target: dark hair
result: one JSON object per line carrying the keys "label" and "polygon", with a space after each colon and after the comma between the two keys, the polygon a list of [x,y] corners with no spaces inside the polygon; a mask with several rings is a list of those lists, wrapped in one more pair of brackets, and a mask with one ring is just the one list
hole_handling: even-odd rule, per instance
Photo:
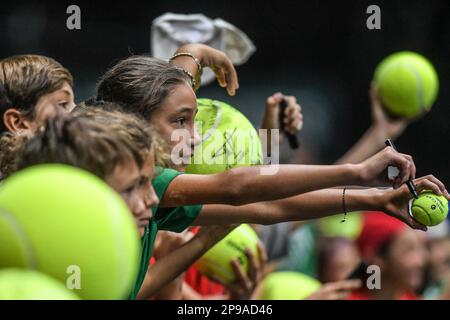
{"label": "dark hair", "polygon": [[162,103],[176,86],[185,82],[189,83],[190,79],[181,69],[165,61],[148,56],[140,55],[135,55],[121,61],[106,72],[97,85],[97,99],[108,101],[120,104],[125,111],[138,114],[147,120],[153,111]]}
{"label": "dark hair", "polygon": [[[16,108],[26,116],[33,119],[35,115],[35,106],[40,97],[44,95],[55,91],[61,88],[66,81],[71,87],[73,84],[73,78],[69,71],[58,62],[51,58],[38,55],[19,55],[6,58],[0,61],[0,118],[3,119],[3,115],[9,108]],[[2,120],[0,123],[0,132],[7,131]]]}
{"label": "dark hair", "polygon": [[[80,112],[69,115],[59,115],[52,119],[47,119],[44,127],[40,128],[33,136],[25,141],[18,155],[18,170],[33,165],[45,163],[60,163],[75,166],[86,170],[103,179],[115,169],[117,165],[133,159],[140,168],[144,161],[144,151],[141,147],[147,147],[149,153],[152,143],[151,136],[145,128],[145,124],[140,125],[139,120],[133,116],[122,113],[96,109],[91,112]],[[136,143],[133,134],[138,134],[142,136],[139,140],[141,144]],[[132,125],[135,129],[131,134],[128,130]]]}

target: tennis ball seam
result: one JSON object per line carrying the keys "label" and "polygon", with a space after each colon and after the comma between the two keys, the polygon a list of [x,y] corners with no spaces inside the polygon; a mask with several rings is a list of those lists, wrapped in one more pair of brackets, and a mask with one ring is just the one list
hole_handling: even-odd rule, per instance
{"label": "tennis ball seam", "polygon": [[418,92],[417,93],[418,95],[419,107],[422,111],[423,113],[425,110],[425,104],[423,92],[423,84],[421,76],[419,74],[418,70],[413,65],[404,63],[404,65],[407,69],[411,71],[411,73],[415,76],[417,83]]}
{"label": "tennis ball seam", "polygon": [[[421,212],[421,217],[422,217],[426,216],[428,221],[426,221],[425,225],[430,225],[432,224],[432,220],[430,215],[424,207],[418,204],[414,204],[413,207],[415,211],[420,210]],[[417,219],[415,214],[414,216],[418,221],[418,217]]]}
{"label": "tennis ball seam", "polygon": [[210,129],[207,130],[202,138],[201,144],[202,143],[209,139],[214,133],[217,129],[221,121],[222,117],[222,112],[223,114],[222,107],[219,105],[213,102],[212,106],[215,108],[217,113],[215,121],[213,125]]}
{"label": "tennis ball seam", "polygon": [[[397,64],[393,64],[386,68],[382,74],[380,74],[379,79],[379,83],[383,82],[384,78],[388,75],[391,70],[399,66],[400,65],[405,67],[414,77],[415,78],[418,90],[418,97],[419,107],[422,112],[424,112],[426,108],[425,105],[423,93],[423,84],[421,80],[422,80],[416,68],[410,64],[402,63],[395,63]],[[381,91],[381,95],[382,97],[382,93]]]}
{"label": "tennis ball seam", "polygon": [[12,215],[4,209],[0,209],[0,216],[4,218],[4,221],[9,222],[9,225],[19,240],[22,245],[25,249],[28,267],[32,269],[37,270],[37,263],[36,254],[33,248],[32,242],[30,241],[18,220]]}

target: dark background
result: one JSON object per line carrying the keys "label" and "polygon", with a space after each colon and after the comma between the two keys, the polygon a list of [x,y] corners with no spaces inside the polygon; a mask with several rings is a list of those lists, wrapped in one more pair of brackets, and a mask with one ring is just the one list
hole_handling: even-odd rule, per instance
{"label": "dark background", "polygon": [[[387,54],[401,50],[412,50],[423,54],[431,60],[439,73],[440,87],[439,95],[431,113],[411,125],[397,143],[398,149],[415,157],[419,175],[432,173],[450,184],[450,172],[447,168],[450,153],[448,148],[449,136],[450,96],[447,89],[450,84],[450,1],[243,1],[217,1],[162,0],[158,1],[84,2],[59,2],[3,1],[0,5],[0,58],[15,54],[32,53],[48,55],[59,61],[71,71],[75,78],[75,92],[77,102],[93,94],[96,80],[109,67],[122,58],[131,54],[150,53],[150,28],[152,20],[164,13],[202,13],[213,19],[219,17],[239,27],[254,41],[257,51],[245,65],[238,67],[241,88],[236,97],[229,97],[215,83],[201,89],[198,96],[220,99],[230,103],[241,110],[258,126],[263,112],[266,97],[279,90],[297,96],[304,110],[305,124],[300,136],[304,148],[311,149],[320,163],[331,163],[346,151],[370,125],[368,90],[375,66]],[[66,27],[66,7],[74,3],[81,7],[82,30],[69,31]],[[381,6],[382,30],[367,30],[366,25],[366,9],[371,3]]]}

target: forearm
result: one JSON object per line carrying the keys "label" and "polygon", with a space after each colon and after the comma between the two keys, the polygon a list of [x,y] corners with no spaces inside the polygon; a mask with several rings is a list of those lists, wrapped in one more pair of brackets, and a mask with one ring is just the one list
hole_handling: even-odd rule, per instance
{"label": "forearm", "polygon": [[181,274],[210,248],[225,236],[230,231],[223,228],[219,230],[214,229],[207,232],[202,233],[195,237],[185,244],[159,260],[152,266],[149,269],[143,285],[138,295],[138,299],[148,299],[165,286],[171,282]]}
{"label": "forearm", "polygon": [[363,135],[340,159],[336,161],[336,164],[353,163],[358,163],[363,161],[370,157],[385,147],[384,142],[388,138],[380,128],[376,126],[371,126]]}
{"label": "forearm", "polygon": [[[280,200],[274,201],[262,202],[240,206],[212,205],[208,205],[204,206],[199,216],[193,224],[204,225],[230,223],[243,223],[272,224],[287,221],[301,221],[319,218],[341,213],[343,212],[343,190],[335,189],[324,189]],[[347,212],[363,210],[382,210],[383,206],[383,201],[382,196],[385,191],[374,189],[366,189],[362,190],[346,190],[345,195],[345,203]]]}
{"label": "forearm", "polygon": [[[358,185],[360,182],[358,165],[347,164],[332,166],[295,165],[260,166],[234,168],[219,174],[209,175],[181,175],[173,180],[163,197],[160,204],[161,207],[169,207],[198,204],[219,204],[242,205],[262,201],[269,201],[281,199],[316,190],[345,185]],[[272,174],[263,174],[277,167],[277,171]]]}
{"label": "forearm", "polygon": [[325,189],[285,199],[274,201],[271,205],[275,207],[273,217],[270,217],[269,223],[276,223],[284,221],[301,221],[315,219],[337,214],[344,212],[344,200],[345,202],[345,208],[347,212],[367,210],[383,210],[383,200],[382,196],[385,191],[374,189],[369,189],[351,190],[347,189],[343,197],[343,189]]}

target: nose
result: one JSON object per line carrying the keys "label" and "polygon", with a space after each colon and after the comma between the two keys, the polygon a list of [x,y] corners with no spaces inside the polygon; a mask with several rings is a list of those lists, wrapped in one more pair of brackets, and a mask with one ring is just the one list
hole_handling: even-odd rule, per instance
{"label": "nose", "polygon": [[147,205],[146,207],[144,199],[136,195],[137,196],[134,196],[132,209],[133,215],[137,218],[141,218],[145,215],[148,210]]}
{"label": "nose", "polygon": [[190,135],[190,143],[192,148],[196,145],[200,144],[201,142],[201,138],[199,134],[195,125],[194,125]]}
{"label": "nose", "polygon": [[146,195],[145,201],[145,205],[147,209],[150,209],[156,207],[159,203],[159,199],[153,187],[154,186],[151,186]]}

